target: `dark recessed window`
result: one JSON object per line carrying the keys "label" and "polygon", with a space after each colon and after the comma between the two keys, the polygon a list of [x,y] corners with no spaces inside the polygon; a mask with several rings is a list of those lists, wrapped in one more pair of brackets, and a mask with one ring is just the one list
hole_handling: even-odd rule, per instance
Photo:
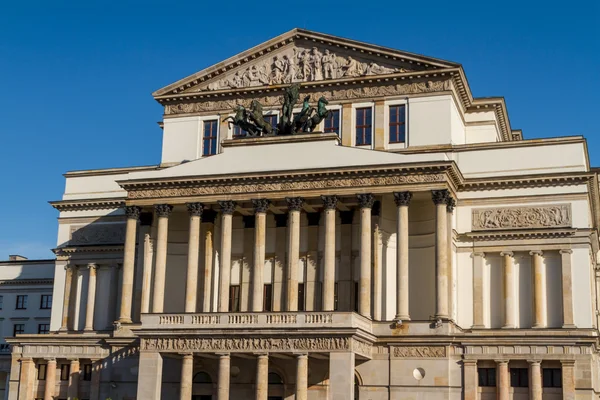
{"label": "dark recessed window", "polygon": [[264,285],[263,304],[263,311],[272,311],[272,285],[270,284],[266,284]]}
{"label": "dark recessed window", "polygon": [[52,305],[52,295],[43,295],[42,294],[41,299],[40,309],[51,309]]}
{"label": "dark recessed window", "polygon": [[91,381],[92,371],[92,364],[83,364],[83,380],[86,381]]}
{"label": "dark recessed window", "polygon": [[340,133],[340,110],[329,110],[328,116],[324,119],[324,132],[328,133],[335,132],[339,137]]}
{"label": "dark recessed window", "polygon": [[203,156],[208,156],[217,154],[217,144],[218,124],[218,120],[210,120],[204,122],[203,141]]}
{"label": "dark recessed window", "polygon": [[562,372],[560,368],[543,368],[543,387],[553,387],[558,388],[562,387]]}
{"label": "dark recessed window", "polygon": [[16,299],[16,309],[27,309],[27,304],[28,296],[26,295],[18,295]]}
{"label": "dark recessed window", "polygon": [[240,286],[238,285],[232,285],[230,286],[229,307],[229,311],[232,312],[239,312],[240,308],[240,301],[239,297],[240,291]]}
{"label": "dark recessed window", "polygon": [[46,369],[47,365],[45,364],[39,364],[38,367],[38,377],[37,379],[41,381],[46,380]]}
{"label": "dark recessed window", "polygon": [[496,387],[496,368],[478,368],[478,386],[483,387]]}
{"label": "dark recessed window", "polygon": [[277,128],[278,121],[278,117],[277,114],[272,114],[274,115],[264,115],[263,117],[265,121],[265,122],[269,123],[274,130]]}
{"label": "dark recessed window", "polygon": [[337,281],[334,285],[334,311],[337,311],[338,309],[338,298],[339,300],[338,291],[338,284]]}
{"label": "dark recessed window", "polygon": [[50,324],[38,324],[38,334],[48,334],[50,330]]}
{"label": "dark recessed window", "polygon": [[354,312],[358,312],[359,308],[359,282],[353,282],[354,286]]}
{"label": "dark recessed window", "polygon": [[0,296],[0,310],[4,309],[3,308],[3,296]]}
{"label": "dark recessed window", "polygon": [[299,283],[298,286],[298,311],[305,311],[305,284],[303,283]]}
{"label": "dark recessed window", "polygon": [[25,324],[14,324],[13,331],[13,336],[16,336],[17,334],[21,334],[25,333]]}
{"label": "dark recessed window", "polygon": [[406,126],[405,105],[394,105],[389,107],[389,143],[404,143],[405,141]]}
{"label": "dark recessed window", "polygon": [[70,370],[70,365],[68,364],[62,364],[60,367],[60,380],[63,381],[67,381],[69,380]]}
{"label": "dark recessed window", "polygon": [[359,146],[371,145],[372,141],[372,110],[371,106],[366,108],[356,108],[356,145]]}
{"label": "dark recessed window", "polygon": [[511,386],[514,387],[528,387],[528,368],[511,368],[510,370]]}
{"label": "dark recessed window", "polygon": [[247,131],[244,130],[239,127],[240,126],[235,125],[233,128],[233,139],[245,137],[247,136]]}

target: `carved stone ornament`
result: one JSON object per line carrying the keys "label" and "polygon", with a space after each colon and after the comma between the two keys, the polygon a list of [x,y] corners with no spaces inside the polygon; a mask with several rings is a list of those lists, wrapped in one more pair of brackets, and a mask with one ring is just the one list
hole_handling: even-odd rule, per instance
{"label": "carved stone ornament", "polygon": [[128,219],[139,219],[141,211],[141,208],[137,206],[126,206],[125,209],[125,213]]}
{"label": "carved stone ornament", "polygon": [[412,193],[408,191],[404,192],[395,192],[393,193],[396,206],[400,207],[401,206],[407,206],[409,205],[412,198]]}
{"label": "carved stone ornament", "polygon": [[360,208],[372,208],[375,202],[375,197],[370,193],[367,193],[363,194],[358,194],[357,197]]}
{"label": "carved stone ornament", "polygon": [[126,227],[124,223],[116,224],[111,224],[93,223],[82,226],[71,226],[71,237],[69,241],[69,245],[75,245],[116,244],[124,244]]}
{"label": "carved stone ornament", "polygon": [[221,211],[224,214],[233,214],[238,204],[234,201],[228,200],[226,201],[218,201]]}
{"label": "carved stone ornament", "polygon": [[528,207],[488,208],[482,209],[473,209],[472,214],[472,230],[496,230],[519,229],[552,228],[563,228],[572,226],[571,207],[569,204],[557,204],[555,205],[547,205]]}
{"label": "carved stone ornament", "polygon": [[203,213],[203,207],[204,207],[203,203],[195,202],[197,203],[189,203],[185,204],[187,205],[188,212],[190,216],[197,216],[201,217]]}
{"label": "carved stone ornament", "polygon": [[[436,81],[418,82],[365,87],[359,87],[344,89],[331,89],[306,93],[310,95],[312,99],[318,99],[324,97],[331,101],[350,100],[366,98],[371,99],[379,97],[409,94],[415,94],[448,91],[452,88],[451,80],[446,80],[442,81]],[[228,100],[218,100],[191,102],[169,103],[165,104],[165,115],[183,114],[216,111],[229,111],[237,106],[238,99],[232,99]],[[265,107],[279,107],[281,104],[280,96],[275,93],[255,98]]]}
{"label": "carved stone ornament", "polygon": [[449,196],[447,199],[446,204],[447,212],[451,214],[456,206],[456,201],[453,197]]}
{"label": "carved stone ornament", "polygon": [[447,204],[450,194],[448,190],[446,189],[442,189],[444,190],[433,190],[432,193],[432,199],[435,205],[446,204]]}
{"label": "carved stone ornament", "polygon": [[269,208],[270,202],[268,199],[252,199],[252,203],[254,207],[255,213],[265,213],[267,212]]}
{"label": "carved stone ornament", "polygon": [[323,200],[323,205],[325,210],[335,210],[337,206],[338,200],[337,196],[333,195],[331,196],[321,196],[322,202]]}
{"label": "carved stone ornament", "polygon": [[245,183],[222,183],[216,184],[203,182],[199,182],[197,186],[191,186],[168,188],[146,189],[128,189],[128,198],[133,199],[180,197],[207,195],[234,194],[277,192],[304,190],[317,190],[337,188],[380,186],[415,183],[438,183],[445,182],[445,174],[439,174],[423,174],[407,175],[391,174],[384,176],[364,177],[332,178],[320,177],[309,180],[296,180],[292,181],[283,179],[278,182],[278,178],[272,178],[267,182]]}
{"label": "carved stone ornament", "polygon": [[141,341],[141,350],[146,351],[169,351],[213,352],[217,351],[238,352],[268,351],[270,352],[287,352],[301,350],[314,352],[325,351],[350,350],[350,339],[343,337],[288,338],[254,338],[250,337],[234,338],[216,338],[143,338]]}
{"label": "carved stone ornament", "polygon": [[286,200],[288,206],[288,210],[291,211],[299,211],[301,210],[304,203],[304,199],[300,197],[296,197],[290,198],[292,197],[287,197]]}
{"label": "carved stone ornament", "polygon": [[393,353],[394,357],[405,358],[441,358],[446,357],[446,348],[442,346],[404,346],[402,347],[394,347]]}
{"label": "carved stone ornament", "polygon": [[158,217],[163,217],[168,218],[173,210],[173,206],[166,204],[158,204],[153,207],[155,207],[155,211]]}

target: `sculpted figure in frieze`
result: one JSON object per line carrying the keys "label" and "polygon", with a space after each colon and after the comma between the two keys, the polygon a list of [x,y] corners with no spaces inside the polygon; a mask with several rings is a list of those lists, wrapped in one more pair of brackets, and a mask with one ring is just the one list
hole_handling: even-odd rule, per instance
{"label": "sculpted figure in frieze", "polygon": [[404,68],[383,65],[372,60],[360,60],[353,56],[336,54],[329,49],[295,47],[291,47],[239,70],[234,73],[199,87],[195,87],[190,90],[198,92],[207,91],[246,88],[258,86],[286,84],[304,81],[317,81],[353,77],[389,74],[410,71]]}

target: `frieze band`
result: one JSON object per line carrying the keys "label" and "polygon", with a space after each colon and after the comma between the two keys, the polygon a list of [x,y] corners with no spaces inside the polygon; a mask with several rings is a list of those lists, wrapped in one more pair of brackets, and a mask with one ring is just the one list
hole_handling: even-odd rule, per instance
{"label": "frieze band", "polygon": [[393,353],[394,357],[411,358],[442,358],[446,357],[446,348],[442,346],[404,346],[402,347],[394,347]]}
{"label": "frieze band", "polygon": [[572,227],[571,208],[569,204],[554,205],[546,205],[531,207],[514,207],[496,208],[474,209],[472,212],[472,230],[488,230],[546,228]]}

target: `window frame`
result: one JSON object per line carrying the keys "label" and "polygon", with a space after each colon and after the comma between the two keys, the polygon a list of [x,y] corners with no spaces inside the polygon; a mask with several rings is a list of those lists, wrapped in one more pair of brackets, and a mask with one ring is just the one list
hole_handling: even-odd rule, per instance
{"label": "window frame", "polygon": [[303,313],[306,309],[305,294],[305,283],[303,282],[299,282],[298,285],[298,292],[297,296],[298,300],[298,311]]}
{"label": "window frame", "polygon": [[[388,100],[384,102],[384,124],[385,134],[384,149],[399,149],[408,148],[410,139],[409,124],[409,103],[407,98],[402,99]],[[404,124],[405,128],[405,138],[404,142],[390,142],[390,107],[395,106],[399,106],[404,104],[405,112],[405,120]]]}
{"label": "window frame", "polygon": [[[50,332],[50,324],[48,323],[40,323],[42,324],[38,324],[38,334],[49,334]],[[47,326],[47,330],[43,331],[41,330],[42,326]]]}
{"label": "window frame", "polygon": [[[26,310],[28,305],[28,295],[17,295],[16,297],[15,310]],[[22,302],[19,301],[22,300]]]}
{"label": "window frame", "polygon": [[[201,120],[202,127],[201,138],[201,151],[202,157],[206,157],[213,156],[219,154],[219,130],[220,126],[219,121],[219,117],[215,118],[207,118]],[[214,139],[215,143],[215,154],[205,154],[205,142],[208,140],[210,144]],[[215,129],[214,136],[207,137],[205,136],[206,130],[206,124],[215,122]],[[210,145],[209,149],[213,147]]]}
{"label": "window frame", "polygon": [[[542,368],[542,388],[563,388],[562,381],[562,368]],[[546,377],[547,373],[550,374],[550,385],[546,385],[547,380]],[[558,374],[558,381],[556,381],[556,371]]]}
{"label": "window frame", "polygon": [[529,388],[529,368],[510,368],[509,370],[510,382],[510,386],[514,388]]}
{"label": "window frame", "polygon": [[[70,375],[70,364],[65,364],[67,363],[63,364],[60,364],[60,372],[59,377],[60,381],[69,381]],[[66,377],[64,376],[65,374],[66,371]]]}
{"label": "window frame", "polygon": [[[353,104],[352,109],[352,146],[355,147],[373,149],[374,143],[374,137],[375,115],[375,110],[374,103],[363,103]],[[369,109],[371,110],[370,133],[370,144],[357,144],[357,134],[358,124],[357,126],[358,110]],[[368,125],[360,125],[361,127],[365,127]]]}
{"label": "window frame", "polygon": [[263,311],[268,312],[274,311],[273,310],[273,285],[270,283],[264,283],[263,288]]}
{"label": "window frame", "polygon": [[238,285],[230,285],[229,288],[229,303],[228,308],[229,312],[240,312],[240,295],[241,285],[237,284]]}
{"label": "window frame", "polygon": [[52,294],[42,294],[40,298],[40,309],[45,310],[51,310],[52,306],[53,298]]}
{"label": "window frame", "polygon": [[40,381],[44,381],[46,380],[47,370],[47,364],[43,363],[39,363],[37,367],[37,380]]}
{"label": "window frame", "polygon": [[82,380],[85,381],[91,381],[92,375],[92,371],[93,365],[90,363],[84,363],[86,364],[82,364],[81,373],[82,371]]}
{"label": "window frame", "polygon": [[[388,115],[389,115],[387,126],[388,133],[387,136],[388,144],[392,145],[395,144],[404,144],[406,141],[406,106],[405,104],[394,104],[387,106]],[[401,109],[404,116],[404,122],[397,121],[392,123],[392,108]],[[403,137],[403,140],[396,140],[392,141],[392,127],[403,127],[404,132],[402,133]],[[396,135],[400,137],[400,132]],[[402,114],[398,113],[398,117]]]}
{"label": "window frame", "polygon": [[492,367],[480,367],[477,369],[478,375],[478,387],[497,387],[497,379],[496,375],[497,373],[496,368]]}
{"label": "window frame", "polygon": [[[342,139],[343,131],[343,107],[340,105],[333,105],[329,106],[329,104],[327,108],[330,111],[334,111],[338,112],[339,118],[338,125],[338,136],[341,142]],[[330,133],[325,131],[325,119],[320,123],[319,127],[320,128],[318,129],[324,133]]]}
{"label": "window frame", "polygon": [[0,310],[3,310],[3,295],[0,295]]}
{"label": "window frame", "polygon": [[[25,332],[25,324],[23,323],[14,323],[13,326],[13,337],[16,337],[17,334],[24,334]],[[21,332],[17,332],[17,327],[21,327],[23,328],[18,330]]]}

